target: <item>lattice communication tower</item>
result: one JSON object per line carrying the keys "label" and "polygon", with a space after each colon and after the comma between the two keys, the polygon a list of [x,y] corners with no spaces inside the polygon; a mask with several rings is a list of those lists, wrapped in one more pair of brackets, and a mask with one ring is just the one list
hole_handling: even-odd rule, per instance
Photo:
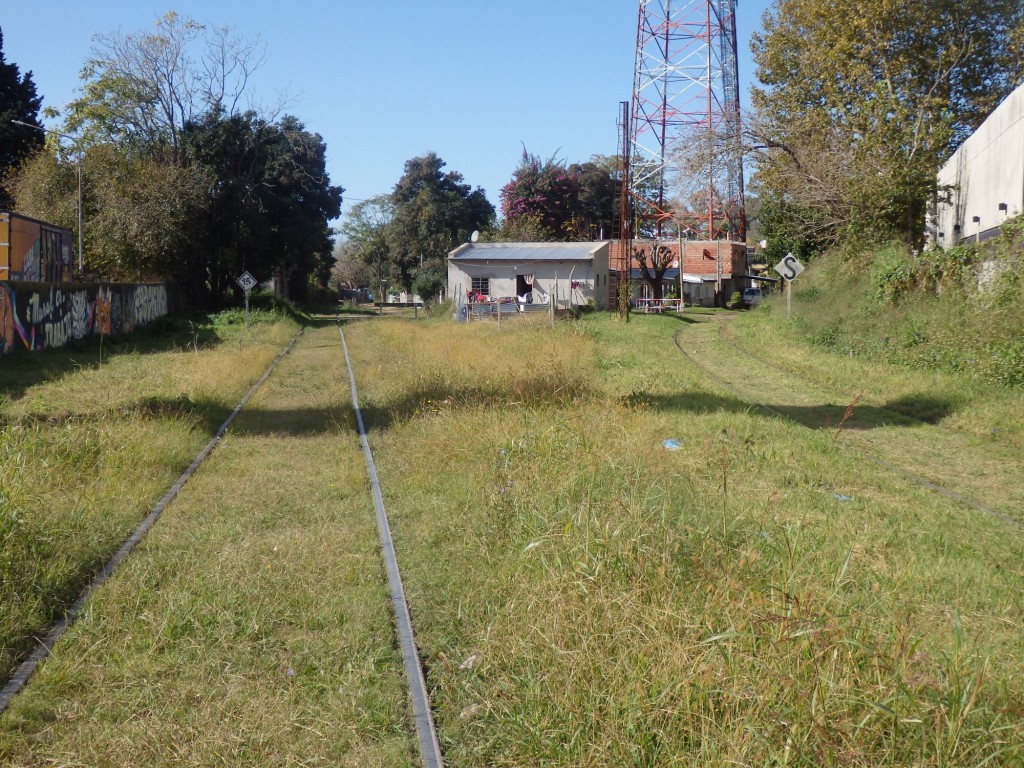
{"label": "lattice communication tower", "polygon": [[620,130],[623,184],[628,193],[620,207],[621,237],[628,243],[633,237],[675,235],[681,230],[688,238],[745,240],[745,227],[735,12],[735,0],[640,0],[633,91],[628,110],[623,103]]}

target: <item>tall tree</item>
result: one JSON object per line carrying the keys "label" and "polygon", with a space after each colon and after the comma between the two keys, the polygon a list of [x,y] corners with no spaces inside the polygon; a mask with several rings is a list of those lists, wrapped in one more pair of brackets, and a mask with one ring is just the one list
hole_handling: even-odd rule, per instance
{"label": "tall tree", "polygon": [[333,237],[328,222],[340,216],[343,188],[332,184],[326,169],[326,146],[320,134],[309,133],[297,118],[286,115],[275,124],[276,134],[272,152],[269,158],[268,174],[272,187],[271,202],[266,206],[272,225],[272,236],[269,244],[276,254],[275,272],[286,290],[286,295],[304,299],[306,290],[313,282],[325,288],[333,262]]}
{"label": "tall tree", "polygon": [[212,112],[231,115],[244,110],[249,79],[265,59],[261,42],[239,37],[228,27],[209,27],[172,11],[156,21],[155,29],[149,32],[100,34],[95,37],[92,52],[82,71],[82,96],[70,104],[66,126],[69,132],[81,132],[89,143],[115,142],[121,146],[142,148],[148,153],[164,154],[174,165],[182,162],[181,141],[186,125]]}
{"label": "tall tree", "polygon": [[375,281],[375,273],[367,263],[357,257],[355,243],[348,241],[340,241],[335,245],[334,256],[334,262],[329,280],[329,287],[335,290],[351,290],[371,288]]}
{"label": "tall tree", "polygon": [[8,173],[13,170],[26,158],[41,148],[44,143],[44,134],[39,130],[24,126],[13,124],[11,120],[17,120],[38,128],[42,127],[38,120],[38,113],[42,100],[37,94],[31,71],[21,74],[17,65],[6,61],[3,51],[3,33],[0,27],[0,208],[11,208],[14,202],[5,180]]}
{"label": "tall tree", "polygon": [[388,237],[391,263],[398,282],[404,289],[409,290],[419,270],[436,270],[444,263],[448,253],[459,244],[467,242],[472,231],[482,229],[492,224],[495,212],[484,191],[463,183],[463,176],[456,171],[444,172],[445,162],[432,152],[424,156],[410,159],[405,164],[404,174],[396,184],[391,194],[393,214]]}
{"label": "tall tree", "polygon": [[520,162],[511,179],[500,191],[502,218],[501,227],[494,237],[507,240],[566,241],[585,241],[614,237],[612,215],[616,200],[618,161],[615,157],[595,156],[588,161],[569,165],[553,156],[545,160],[527,151],[524,147]]}
{"label": "tall tree", "polygon": [[525,219],[538,225],[547,236],[543,239],[558,241],[570,239],[574,216],[579,206],[580,185],[577,172],[570,171],[565,162],[553,155],[545,160],[527,151],[524,146],[519,164],[514,171],[511,179],[499,192],[503,222],[513,226]]}
{"label": "tall tree", "polygon": [[370,287],[381,299],[384,295],[386,283],[390,281],[392,273],[389,231],[394,213],[391,195],[380,195],[356,203],[346,215],[341,226],[341,233],[346,253],[367,265],[371,271]]}
{"label": "tall tree", "polygon": [[573,214],[572,239],[581,240],[611,239],[617,236],[613,231],[613,214],[617,201],[617,182],[616,178],[619,168],[619,158],[611,156],[594,155],[588,162],[571,164],[567,170],[576,177],[579,189],[576,209]]}
{"label": "tall tree", "polygon": [[[245,268],[262,281],[274,278],[279,291],[298,297],[314,282],[326,285],[333,260],[331,231],[326,223],[340,214],[342,187],[332,185],[325,169],[326,148],[322,139],[290,115],[275,121],[242,108],[249,76],[261,61],[261,46],[237,37],[228,28],[210,28],[170,12],[148,33],[97,36],[92,56],[83,71],[83,95],[71,105],[64,130],[82,135],[87,240],[91,256],[86,266],[106,277],[160,277],[170,280],[181,305],[204,309],[218,308],[238,294],[234,278]],[[65,211],[68,176],[63,164],[40,160],[19,177],[19,193],[38,210]]]}
{"label": "tall tree", "polygon": [[810,234],[827,243],[839,239],[845,226],[903,237],[908,243],[921,243],[925,211],[938,166],[1020,80],[1024,70],[1021,29],[1024,24],[1024,7],[1019,0],[842,0],[826,4],[813,0],[778,0],[764,18],[764,31],[751,42],[761,87],[753,89],[753,102],[758,111],[757,140],[765,148],[758,160],[760,178],[767,192],[809,221],[819,230]]}
{"label": "tall tree", "polygon": [[234,276],[246,269],[261,281],[276,278],[280,290],[299,298],[313,275],[326,283],[330,268],[331,234],[326,222],[340,215],[342,188],[331,184],[325,169],[325,147],[320,135],[308,133],[297,119],[287,116],[272,124],[252,112],[228,116],[215,112],[186,128],[182,142],[190,167],[204,168],[212,179],[203,209],[196,212],[194,246],[182,259],[174,273],[178,283],[190,286],[188,292],[199,299],[206,295],[217,306],[234,291]]}

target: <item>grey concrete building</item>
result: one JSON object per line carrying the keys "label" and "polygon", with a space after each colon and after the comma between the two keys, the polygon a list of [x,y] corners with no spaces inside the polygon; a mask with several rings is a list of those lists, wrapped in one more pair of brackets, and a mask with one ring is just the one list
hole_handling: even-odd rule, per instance
{"label": "grey concrete building", "polygon": [[1024,85],[1021,85],[1004,100],[982,124],[958,149],[938,173],[938,185],[952,189],[949,201],[937,203],[932,219],[930,235],[935,243],[947,249],[961,243],[983,240],[999,233],[999,225],[1009,217],[1024,212]]}
{"label": "grey concrete building", "polygon": [[448,257],[448,295],[458,302],[465,301],[469,293],[492,299],[528,296],[534,304],[554,303],[556,309],[567,309],[592,303],[598,309],[606,309],[608,294],[608,264],[609,242],[558,243],[467,243],[452,251]]}

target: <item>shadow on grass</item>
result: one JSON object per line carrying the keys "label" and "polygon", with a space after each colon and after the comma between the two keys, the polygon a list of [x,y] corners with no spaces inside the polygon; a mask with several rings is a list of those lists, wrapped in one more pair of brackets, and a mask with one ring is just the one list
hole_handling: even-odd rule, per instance
{"label": "shadow on grass", "polygon": [[923,424],[935,424],[956,411],[957,403],[928,396],[904,397],[881,406],[824,403],[819,405],[805,406],[783,405],[768,403],[758,406],[736,398],[700,392],[683,392],[674,394],[656,395],[636,392],[623,399],[627,405],[653,408],[660,411],[687,413],[704,413],[717,411],[738,412],[757,412],[779,415],[811,429],[831,429],[864,430],[887,426],[919,426]]}
{"label": "shadow on grass", "polygon": [[337,318],[343,318],[347,316],[358,317],[366,317],[377,316],[382,314],[378,309],[368,306],[360,305],[355,307],[349,306],[340,306],[337,310]]}
{"label": "shadow on grass", "polygon": [[0,425],[11,424],[45,424],[49,426],[60,426],[64,424],[94,420],[124,419],[133,417],[147,419],[181,419],[194,422],[206,434],[212,436],[231,413],[232,408],[210,399],[193,400],[183,395],[176,398],[164,398],[152,397],[126,403],[116,408],[109,408],[96,411],[61,411],[31,412],[25,415],[12,418],[0,413]]}
{"label": "shadow on grass", "polygon": [[0,397],[18,401],[33,385],[57,380],[85,369],[98,368],[110,358],[126,354],[147,354],[160,353],[197,346],[202,347],[218,343],[222,340],[208,319],[194,318],[191,326],[185,321],[175,322],[159,320],[151,326],[139,329],[133,334],[120,334],[102,337],[93,335],[72,342],[61,348],[50,348],[32,352],[21,350],[9,353],[0,358]]}

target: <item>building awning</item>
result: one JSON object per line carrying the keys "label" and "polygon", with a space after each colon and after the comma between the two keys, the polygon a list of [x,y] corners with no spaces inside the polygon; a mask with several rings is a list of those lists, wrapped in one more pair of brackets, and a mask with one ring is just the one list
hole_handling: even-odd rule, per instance
{"label": "building awning", "polygon": [[[702,284],[706,282],[715,282],[718,278],[714,275],[703,275],[687,273],[683,273],[682,279],[684,283],[691,284]],[[669,268],[662,277],[662,282],[677,283],[679,280],[679,268]],[[631,269],[631,280],[643,280],[642,270],[638,268]],[[723,279],[728,279],[728,276],[723,275]]]}

